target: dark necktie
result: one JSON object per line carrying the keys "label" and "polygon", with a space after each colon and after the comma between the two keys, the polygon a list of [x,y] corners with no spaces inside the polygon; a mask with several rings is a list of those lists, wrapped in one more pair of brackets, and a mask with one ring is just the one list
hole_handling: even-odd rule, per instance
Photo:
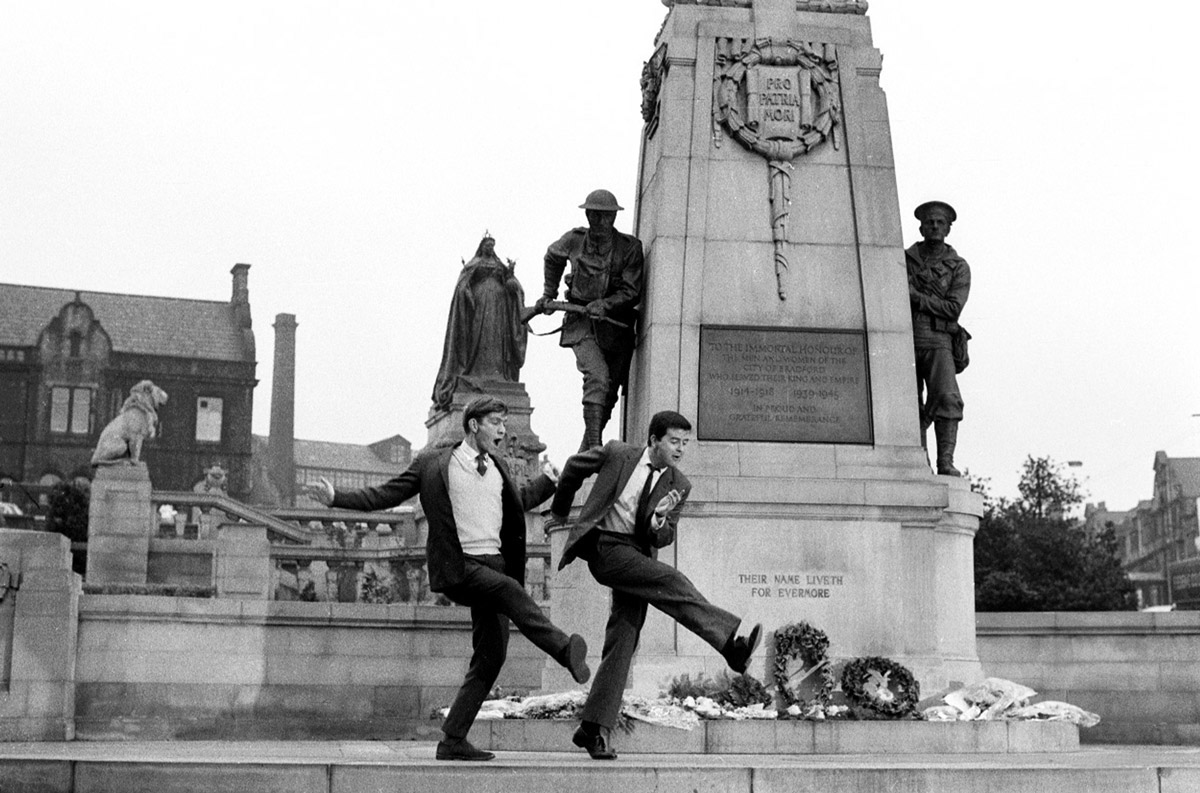
{"label": "dark necktie", "polygon": [[476,465],[478,473],[482,476],[486,475],[487,467],[487,462],[486,453],[480,452],[476,458]]}
{"label": "dark necktie", "polygon": [[645,483],[640,494],[635,515],[636,524],[635,529],[635,534],[643,529],[649,521],[649,515],[652,510],[649,504],[650,495],[653,488],[655,470],[652,464],[646,463],[648,471]]}

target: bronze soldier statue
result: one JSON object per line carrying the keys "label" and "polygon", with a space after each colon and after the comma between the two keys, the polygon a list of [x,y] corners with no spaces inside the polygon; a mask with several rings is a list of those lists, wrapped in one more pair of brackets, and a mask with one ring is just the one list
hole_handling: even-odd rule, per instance
{"label": "bronze soldier statue", "polygon": [[599,188],[591,192],[581,206],[590,225],[573,229],[549,246],[544,259],[544,291],[535,306],[547,314],[553,310],[548,304],[556,299],[565,267],[570,261],[571,271],[566,277],[568,303],[583,307],[587,310],[564,313],[560,345],[574,350],[578,370],[583,374],[583,413],[585,429],[579,451],[600,445],[603,430],[611,416],[621,387],[626,385],[635,342],[636,308],[642,295],[643,251],[639,239],[614,230],[615,215],[622,209],[611,192]]}
{"label": "bronze soldier statue", "polygon": [[942,475],[961,476],[954,463],[958,424],[963,417],[963,401],[955,376],[966,366],[965,339],[969,337],[957,322],[970,292],[970,267],[945,240],[956,217],[954,208],[942,201],[929,201],[917,207],[914,213],[919,222],[923,241],[906,249],[906,261],[914,340],[922,445],[926,447],[926,432],[931,423],[934,427],[936,442],[936,472]]}

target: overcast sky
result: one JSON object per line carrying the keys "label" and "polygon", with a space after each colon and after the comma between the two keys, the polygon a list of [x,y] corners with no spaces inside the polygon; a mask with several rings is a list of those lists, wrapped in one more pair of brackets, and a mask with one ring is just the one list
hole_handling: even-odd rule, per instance
{"label": "overcast sky", "polygon": [[[514,258],[532,303],[546,245],[585,219],[576,207],[591,188],[607,186],[632,210],[641,128],[638,78],[667,9],[657,0],[458,2],[0,2],[0,283],[227,300],[233,263],[248,262],[259,362],[254,431],[268,433],[274,315],[287,311],[298,318],[296,433],[301,438],[368,443],[399,432],[421,446],[454,279],[488,228],[502,257]],[[1183,0],[1110,14],[1087,0],[984,5],[951,0],[873,0],[869,16],[884,65],[906,244],[918,239],[911,207],[934,196],[952,202],[960,214],[949,240],[972,265],[973,291],[962,319],[974,335],[971,367],[960,379],[967,407],[956,459],[1009,495],[1027,453],[1083,462],[1077,472],[1092,500],[1122,510],[1151,495],[1153,454],[1200,455],[1197,266],[1188,242],[1198,211],[1194,44]],[[549,339],[531,339],[524,376],[535,407],[532,424],[560,464],[580,438],[579,381],[571,355]],[[618,217],[618,229],[632,231],[630,210]]]}

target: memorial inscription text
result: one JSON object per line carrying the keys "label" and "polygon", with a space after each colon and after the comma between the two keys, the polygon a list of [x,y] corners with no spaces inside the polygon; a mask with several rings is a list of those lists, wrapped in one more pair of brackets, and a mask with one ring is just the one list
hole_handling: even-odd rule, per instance
{"label": "memorial inscription text", "polygon": [[703,326],[701,330],[698,433],[700,439],[829,443],[870,443],[872,439],[864,334],[857,331],[837,331]]}
{"label": "memorial inscription text", "polygon": [[845,584],[845,575],[841,573],[816,572],[786,573],[748,572],[736,574],[738,588],[746,587],[751,598],[769,598],[778,600],[793,599],[812,599],[825,600],[835,597]]}

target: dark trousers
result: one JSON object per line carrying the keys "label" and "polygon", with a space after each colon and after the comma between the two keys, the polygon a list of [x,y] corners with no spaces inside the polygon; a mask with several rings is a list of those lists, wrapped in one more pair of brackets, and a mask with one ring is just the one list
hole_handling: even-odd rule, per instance
{"label": "dark trousers", "polygon": [[577,368],[583,375],[583,403],[600,405],[610,410],[617,401],[620,389],[627,377],[633,349],[624,349],[618,352],[606,351],[602,349],[594,336],[587,336],[574,344],[571,348],[575,355]]}
{"label": "dark trousers", "polygon": [[612,600],[600,665],[594,679],[581,718],[611,729],[617,720],[633,657],[645,619],[648,605],[652,605],[720,651],[734,634],[741,621],[739,617],[710,603],[687,577],[675,568],[650,557],[637,546],[631,538],[594,530],[595,540],[586,537],[579,557],[586,559],[593,576],[597,582],[612,589]]}
{"label": "dark trousers", "polygon": [[467,673],[443,725],[443,731],[448,738],[465,738],[480,708],[498,677],[506,657],[510,621],[536,646],[561,663],[568,643],[568,636],[553,624],[520,583],[505,573],[503,557],[499,555],[477,556],[467,555],[464,580],[443,592],[452,601],[471,608],[473,653]]}
{"label": "dark trousers", "polygon": [[920,414],[923,428],[939,419],[958,421],[963,418],[963,400],[957,383],[952,350],[948,346],[943,348],[916,348],[915,353],[916,372]]}

